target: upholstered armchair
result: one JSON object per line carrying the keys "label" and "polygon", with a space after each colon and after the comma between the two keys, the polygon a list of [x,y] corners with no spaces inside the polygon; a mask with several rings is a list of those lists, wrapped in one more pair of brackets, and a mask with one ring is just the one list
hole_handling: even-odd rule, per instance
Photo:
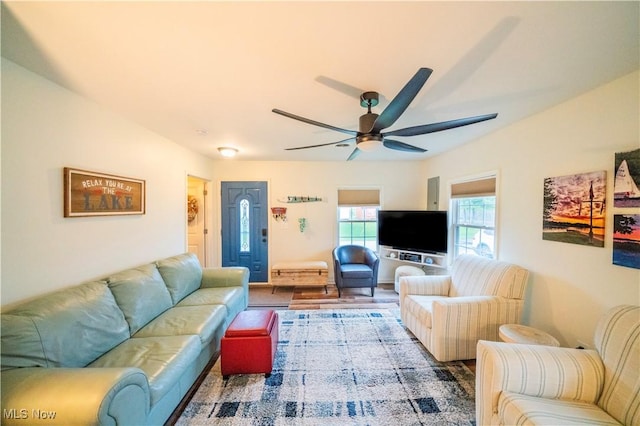
{"label": "upholstered armchair", "polygon": [[340,298],[342,289],[347,288],[371,288],[371,295],[373,298],[377,281],[379,261],[378,255],[372,250],[366,247],[354,245],[346,245],[337,247],[333,250],[334,270],[334,277]]}
{"label": "upholstered armchair", "polygon": [[577,425],[640,425],[640,306],[621,305],[610,309],[599,321],[595,331],[594,344],[595,350],[585,350],[533,345],[479,341],[476,369],[476,424],[481,425],[505,425],[509,424],[544,425],[568,424]]}
{"label": "upholstered armchair", "polygon": [[406,328],[413,333],[431,354],[439,361],[475,359],[477,342],[481,340],[497,341],[499,337],[498,330],[501,324],[516,324],[520,322],[524,301],[523,299],[529,271],[516,265],[469,254],[457,256],[449,275],[408,276],[400,278],[400,301],[401,318]]}

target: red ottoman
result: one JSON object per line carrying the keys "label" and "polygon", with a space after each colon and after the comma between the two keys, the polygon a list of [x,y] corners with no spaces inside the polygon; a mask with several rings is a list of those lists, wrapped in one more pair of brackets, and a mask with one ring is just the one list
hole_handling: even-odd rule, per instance
{"label": "red ottoman", "polygon": [[221,341],[221,371],[224,378],[232,374],[247,374],[264,373],[266,377],[270,376],[277,347],[278,337],[278,314],[273,310],[247,310],[239,313],[230,324]]}

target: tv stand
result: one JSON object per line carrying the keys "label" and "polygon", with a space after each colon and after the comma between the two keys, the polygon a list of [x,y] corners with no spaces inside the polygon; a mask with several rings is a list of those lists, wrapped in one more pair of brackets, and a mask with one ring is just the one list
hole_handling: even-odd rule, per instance
{"label": "tv stand", "polygon": [[434,268],[446,269],[446,254],[442,253],[442,254],[419,252],[382,246],[380,247],[381,257],[386,259],[429,267]]}

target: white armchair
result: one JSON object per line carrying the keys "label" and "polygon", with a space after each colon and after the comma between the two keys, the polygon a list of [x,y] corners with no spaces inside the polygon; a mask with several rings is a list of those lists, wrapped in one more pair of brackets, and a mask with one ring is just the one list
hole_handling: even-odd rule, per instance
{"label": "white armchair", "polygon": [[610,309],[599,322],[595,334],[595,350],[585,350],[544,346],[482,341],[478,343],[478,353],[476,369],[476,424],[481,425],[640,425],[640,306],[623,305]]}
{"label": "white armchair", "polygon": [[520,323],[524,293],[529,272],[521,267],[511,264],[473,255],[460,255],[455,260],[450,275],[434,275],[401,277],[400,282],[400,309],[403,323],[438,361],[475,359],[478,340],[498,340],[498,330],[501,324]]}

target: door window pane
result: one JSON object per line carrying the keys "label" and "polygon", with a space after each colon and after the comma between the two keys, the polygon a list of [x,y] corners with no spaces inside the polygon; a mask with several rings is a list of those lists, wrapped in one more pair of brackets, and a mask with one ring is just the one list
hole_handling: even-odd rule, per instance
{"label": "door window pane", "polygon": [[240,215],[239,221],[240,225],[240,252],[250,252],[250,202],[246,199],[242,199],[240,202],[240,207],[239,211]]}

